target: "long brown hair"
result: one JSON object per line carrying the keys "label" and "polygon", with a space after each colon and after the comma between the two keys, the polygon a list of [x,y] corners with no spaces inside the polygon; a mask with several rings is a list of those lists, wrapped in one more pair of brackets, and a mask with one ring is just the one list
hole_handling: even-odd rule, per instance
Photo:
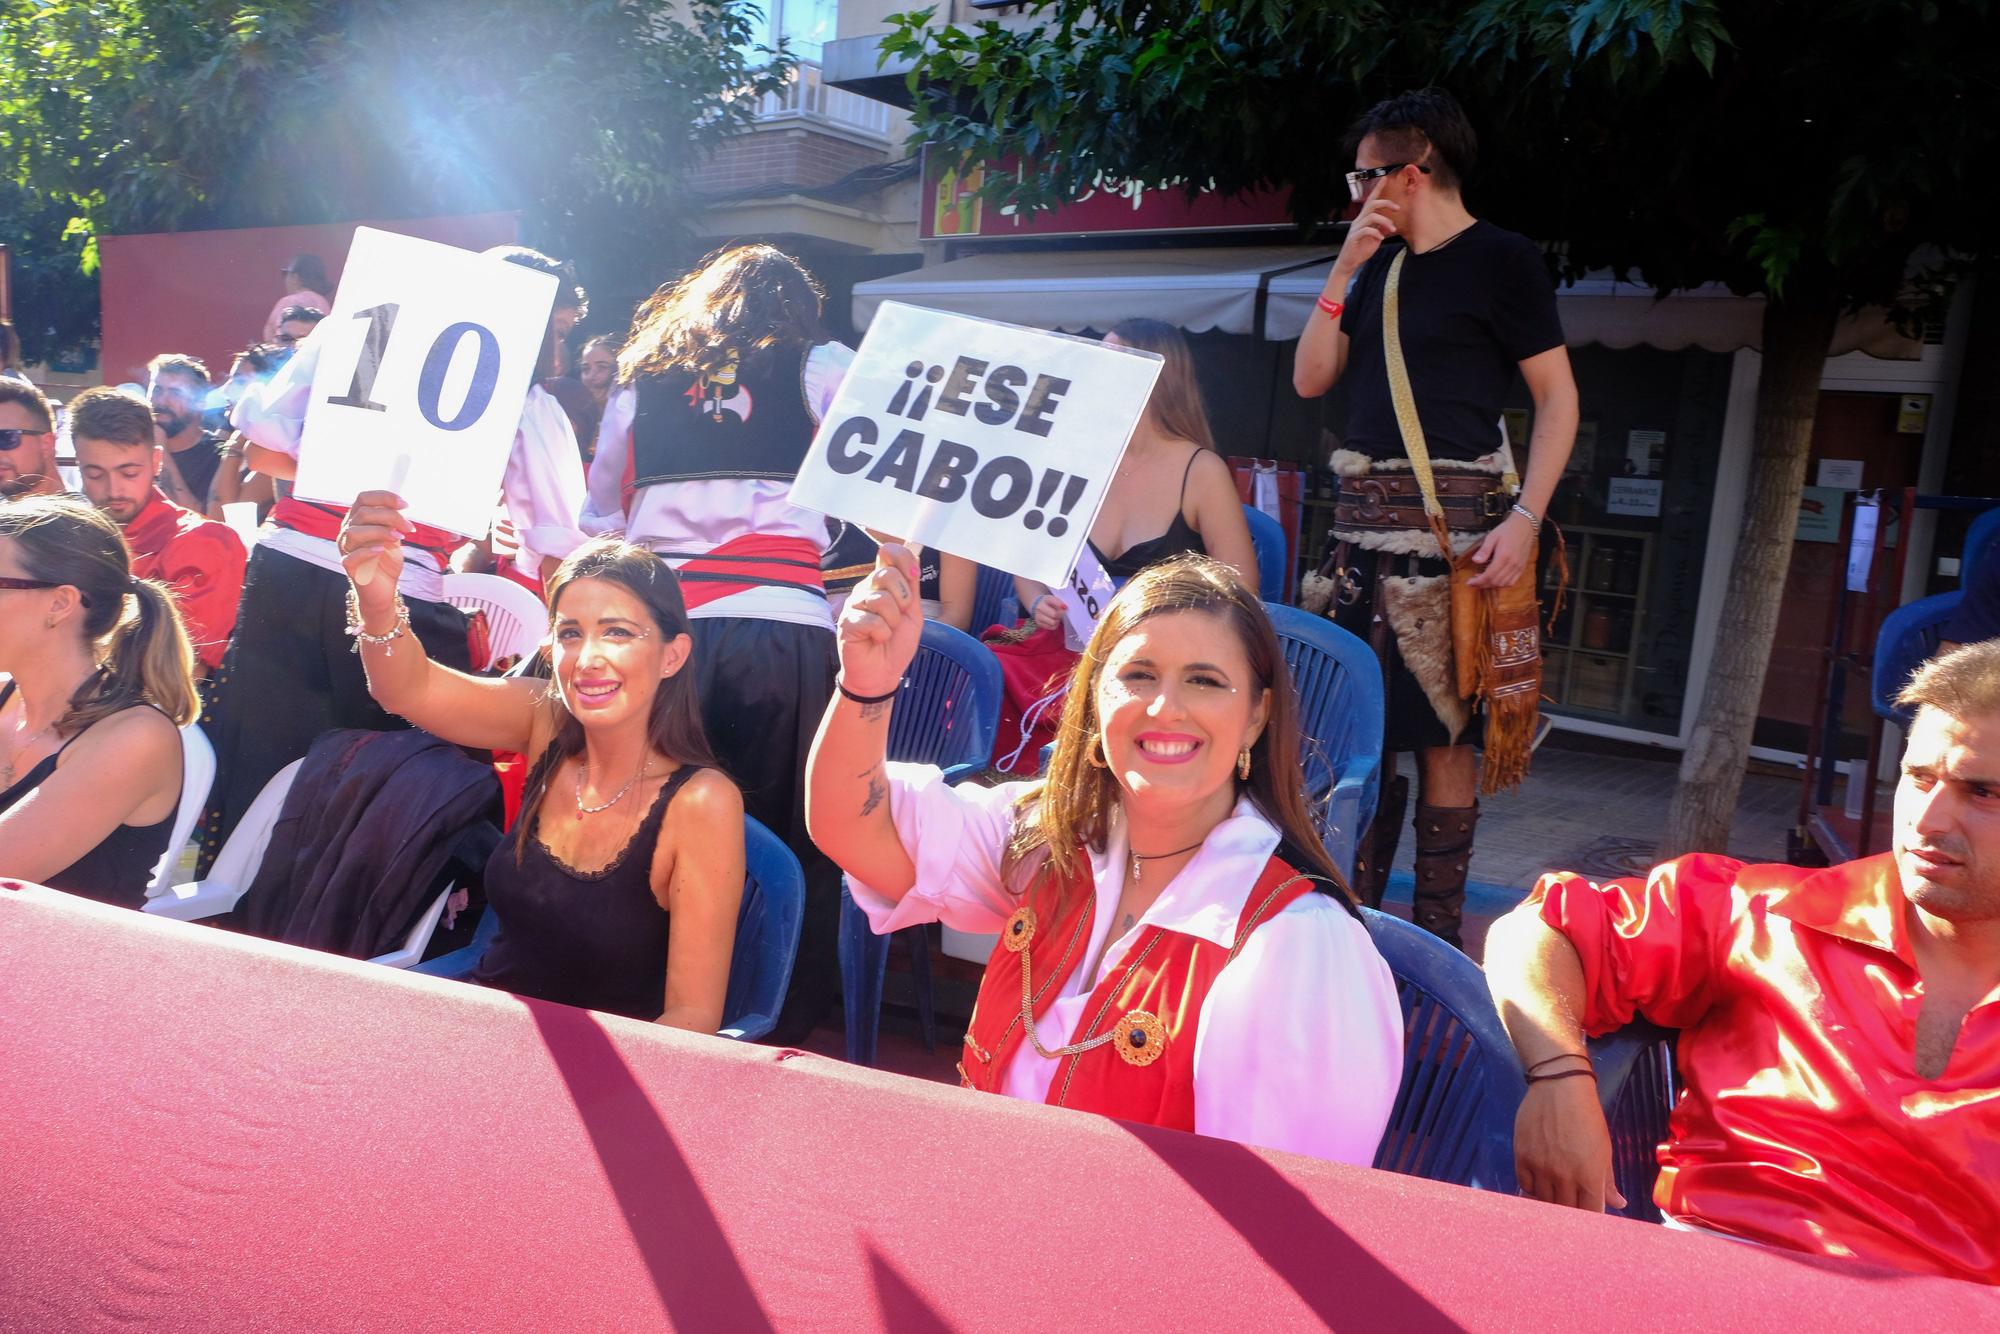
{"label": "long brown hair", "polygon": [[[678,580],[671,569],[650,549],[607,537],[592,541],[574,551],[555,572],[546,589],[553,622],[565,589],[579,579],[600,579],[619,585],[641,601],[663,638],[691,633],[691,626]],[[649,746],[677,764],[720,768],[705,736],[700,717],[692,658],[678,672],[658,682],[649,712],[647,737]],[[551,685],[548,697],[558,723],[549,747],[533,767],[517,819],[515,845],[517,859],[522,856],[551,776],[561,761],[584,750],[584,729]]]}
{"label": "long brown hair", "polygon": [[1076,873],[1082,846],[1102,851],[1122,789],[1113,771],[1090,764],[1087,755],[1100,734],[1095,691],[1111,652],[1121,640],[1150,617],[1184,611],[1208,612],[1233,631],[1249,662],[1257,687],[1271,691],[1266,724],[1251,749],[1252,775],[1239,786],[1305,865],[1297,868],[1330,879],[1351,902],[1344,878],[1331,862],[1311,822],[1300,760],[1298,707],[1280,644],[1264,608],[1231,566],[1202,555],[1181,555],[1146,568],[1118,593],[1099,622],[1070,678],[1051,760],[1042,782],[1023,795],[1002,865],[1009,883],[1025,884],[1025,873],[1047,868],[1063,883]]}
{"label": "long brown hair", "polygon": [[1188,440],[1204,448],[1214,449],[1214,441],[1195,371],[1191,350],[1181,330],[1158,320],[1136,317],[1119,322],[1108,332],[1123,344],[1134,349],[1156,353],[1163,358],[1163,366],[1148,403],[1146,411],[1157,430],[1170,437]]}
{"label": "long brown hair", "polygon": [[90,504],[70,496],[36,496],[0,504],[0,536],[13,541],[28,578],[76,588],[83,606],[82,632],[98,658],[99,669],[77,689],[54,729],[59,737],[72,737],[104,718],[141,703],[153,705],[179,725],[191,723],[199,712],[194,683],[195,656],[171,592],[156,581],[132,577],[130,553],[117,526]]}
{"label": "long brown hair", "polygon": [[708,376],[732,362],[785,347],[810,346],[826,339],[822,318],[824,290],[799,260],[769,245],[749,244],[719,249],[681,279],[661,287],[639,307],[619,358],[618,383],[628,384],[641,377],[681,369]]}

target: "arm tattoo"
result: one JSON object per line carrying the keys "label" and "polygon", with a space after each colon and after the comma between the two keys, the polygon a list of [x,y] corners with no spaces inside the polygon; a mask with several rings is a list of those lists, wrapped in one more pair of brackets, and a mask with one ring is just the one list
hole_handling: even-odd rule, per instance
{"label": "arm tattoo", "polygon": [[888,700],[874,703],[863,704],[859,706],[859,716],[861,720],[871,722],[887,715],[890,711],[891,704]]}
{"label": "arm tattoo", "polygon": [[877,768],[872,768],[867,772],[868,782],[867,792],[860,811],[862,818],[871,815],[881,804],[888,793],[887,786]]}

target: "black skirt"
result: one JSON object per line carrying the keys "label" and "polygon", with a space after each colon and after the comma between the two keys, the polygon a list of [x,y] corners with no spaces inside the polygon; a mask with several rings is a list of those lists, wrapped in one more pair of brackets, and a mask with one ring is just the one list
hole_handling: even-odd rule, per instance
{"label": "black skirt", "polygon": [[[364,670],[346,630],[349,582],[346,576],[259,544],[251,553],[235,631],[201,723],[216,752],[217,771],[203,824],[197,875],[206,875],[220,847],[269,779],[291,761],[302,758],[320,733],[341,727],[385,731],[409,726],[377,705],[368,693]],[[432,660],[462,671],[471,670],[465,615],[447,603],[407,599],[413,631]]]}
{"label": "black skirt", "polygon": [[787,999],[770,1041],[792,1046],[799,1042],[824,1018],[838,992],[837,940],[839,924],[840,872],[813,844],[805,828],[804,783],[808,753],[832,692],[837,663],[833,633],[824,627],[745,617],[712,617],[693,620],[694,662],[704,730],[717,759],[742,791],[746,812],[786,842],[802,864],[806,890],[804,921]]}

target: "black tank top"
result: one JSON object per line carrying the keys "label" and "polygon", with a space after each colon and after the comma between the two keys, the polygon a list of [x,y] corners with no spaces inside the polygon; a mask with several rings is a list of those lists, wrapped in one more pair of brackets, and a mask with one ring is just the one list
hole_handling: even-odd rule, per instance
{"label": "black tank top", "polygon": [[1186,520],[1184,512],[1187,481],[1199,453],[1198,449],[1190,458],[1184,471],[1179,500],[1172,520],[1165,532],[1159,536],[1130,546],[1116,558],[1106,558],[1093,542],[1089,544],[1104,570],[1119,586],[1150,565],[1179,554],[1207,554],[1201,537]]}
{"label": "black tank top", "polygon": [[[513,838],[506,839],[487,862],[484,879],[490,909],[498,916],[498,932],[474,969],[474,980],[515,994],[652,1021],[663,1012],[670,920],[650,886],[651,861],[665,812],[674,795],[701,766],[684,765],[663,783],[635,834],[606,867],[587,873],[562,864],[531,830],[518,861]],[[554,748],[544,752],[542,766],[555,762]]]}
{"label": "black tank top", "polygon": [[[161,821],[145,826],[119,825],[72,864],[44,880],[45,886],[134,910],[142,909],[155,867],[167,849],[179,803],[177,796],[175,807]],[[60,755],[84,733],[79,733],[0,793],[0,812],[8,809],[55,773]],[[0,707],[13,695],[14,685],[11,681],[0,687]]]}

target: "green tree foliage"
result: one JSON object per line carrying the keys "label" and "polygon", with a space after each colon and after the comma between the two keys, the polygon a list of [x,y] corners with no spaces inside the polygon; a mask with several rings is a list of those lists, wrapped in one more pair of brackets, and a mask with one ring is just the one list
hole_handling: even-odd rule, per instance
{"label": "green tree foliage", "polygon": [[9,269],[13,310],[25,362],[31,366],[91,346],[98,333],[98,293],[96,280],[83,271],[85,237],[69,228],[73,212],[67,201],[27,192],[7,181],[0,181],[0,241],[10,246]]}
{"label": "green tree foliage", "polygon": [[613,294],[643,291],[662,276],[653,257],[686,238],[681,177],[712,144],[749,124],[760,93],[782,86],[790,61],[754,49],[745,0],[353,0],[0,0],[0,177],[69,207],[87,235],[522,209],[531,243],[597,262],[586,278]]}
{"label": "green tree foliage", "polygon": [[1715,663],[1695,726],[1667,838],[1671,851],[1724,846],[1784,585],[1823,361],[1841,308],[1920,297],[1992,246],[1991,193],[2000,163],[2000,26],[1990,0],[1418,0],[1411,3],[1209,0],[1172,6],[1141,0],[1041,0],[1022,23],[937,27],[932,10],[901,14],[884,50],[915,61],[916,134],[988,164],[1017,153],[1032,165],[1019,176],[989,171],[988,197],[1033,208],[1069,198],[1099,170],[1144,180],[1289,187],[1302,225],[1334,217],[1346,204],[1340,175],[1352,165],[1341,130],[1377,98],[1434,82],[1456,92],[1482,131],[1482,164],[1467,194],[1472,209],[1550,243],[1555,265],[1570,274],[1605,268],[1668,292],[1713,282],[1767,297],[1753,466]]}

